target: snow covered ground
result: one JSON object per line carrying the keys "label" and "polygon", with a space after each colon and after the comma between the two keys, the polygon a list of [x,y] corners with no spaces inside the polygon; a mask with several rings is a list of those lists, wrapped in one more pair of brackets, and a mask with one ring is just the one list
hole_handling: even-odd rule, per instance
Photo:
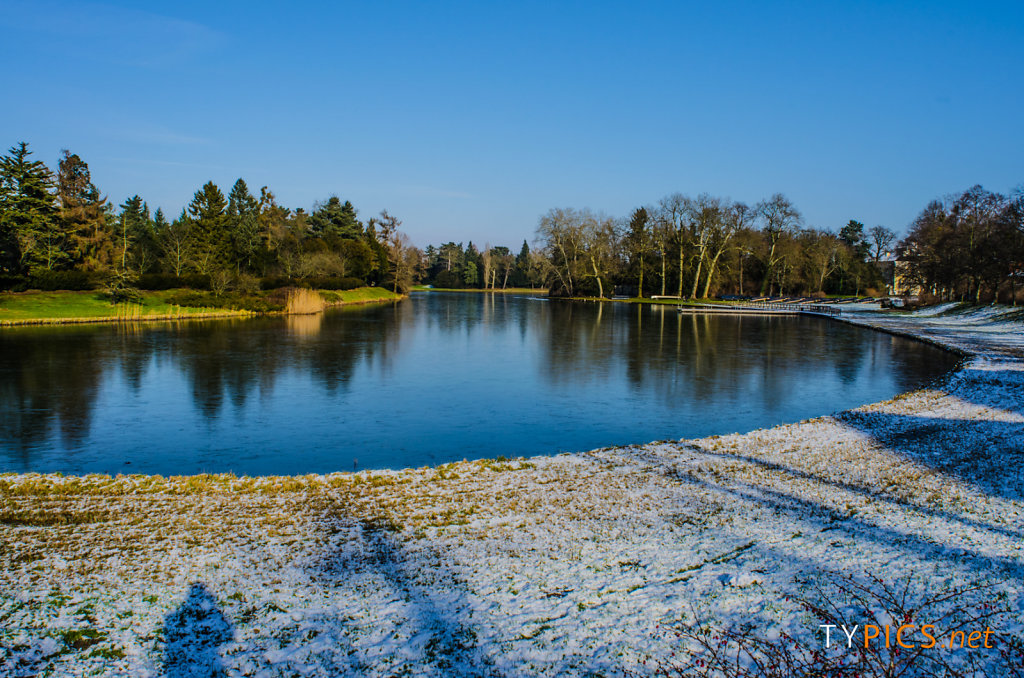
{"label": "snow covered ground", "polygon": [[[1024,324],[989,311],[908,315],[844,309],[846,320],[926,338],[969,354],[961,370],[934,387],[844,413],[752,433],[597,450],[585,454],[452,464],[434,468],[283,478],[3,475],[0,484],[0,675],[258,676],[413,675],[644,675],[683,664],[692,637],[677,634],[696,621],[763,639],[788,634],[808,647],[823,646],[822,621],[798,600],[827,602],[851,625],[889,619],[882,592],[904,588],[915,622],[952,626],[985,609],[999,650],[944,651],[943,660],[993,676],[1012,670],[1001,653],[1020,641],[1024,621]],[[880,595],[858,606],[848,582],[861,582]],[[976,587],[948,600],[932,600],[959,587]]]}

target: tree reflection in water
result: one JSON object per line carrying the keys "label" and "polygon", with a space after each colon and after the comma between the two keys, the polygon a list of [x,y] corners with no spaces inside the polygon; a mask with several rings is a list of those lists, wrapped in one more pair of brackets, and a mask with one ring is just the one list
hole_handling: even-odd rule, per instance
{"label": "tree reflection in water", "polygon": [[816,318],[680,314],[670,307],[566,302],[491,294],[429,294],[396,304],[330,310],[322,315],[193,322],[16,329],[0,333],[0,470],[295,473],[350,469],[357,457],[361,468],[412,466],[472,457],[532,454],[745,430],[816,415],[888,397],[921,384],[953,367],[956,358],[929,346]]}

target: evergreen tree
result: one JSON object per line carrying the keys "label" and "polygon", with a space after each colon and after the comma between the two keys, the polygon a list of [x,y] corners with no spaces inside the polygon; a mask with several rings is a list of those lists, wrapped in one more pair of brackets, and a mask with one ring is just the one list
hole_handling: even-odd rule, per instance
{"label": "evergreen tree", "polygon": [[653,251],[653,240],[651,230],[651,225],[648,212],[645,208],[641,207],[635,210],[631,216],[626,237],[627,246],[631,264],[637,276],[637,297],[644,297],[644,289],[645,257]]}
{"label": "evergreen tree", "polygon": [[110,227],[110,206],[92,182],[88,165],[77,155],[64,150],[58,168],[57,192],[60,205],[60,218],[65,232],[73,244],[73,257],[82,268],[93,271],[110,269],[114,256],[113,234]]}
{"label": "evergreen tree", "polygon": [[524,287],[531,284],[530,277],[530,251],[528,243],[524,239],[522,247],[515,260],[515,267],[512,285],[518,287]]}
{"label": "evergreen tree", "polygon": [[331,196],[327,202],[316,206],[310,218],[310,229],[313,236],[329,240],[358,239],[363,233],[362,225],[357,221],[355,209],[349,201],[342,203],[337,196]]}
{"label": "evergreen tree", "polygon": [[839,238],[854,251],[858,261],[862,261],[866,259],[870,250],[870,246],[865,237],[865,227],[863,223],[851,219],[840,231]]}
{"label": "evergreen tree", "polygon": [[231,258],[238,273],[243,269],[250,270],[253,266],[260,245],[259,202],[249,191],[243,179],[239,178],[234,185],[228,197],[227,216],[231,242]]}
{"label": "evergreen tree", "polygon": [[374,262],[368,277],[369,281],[376,283],[381,282],[387,273],[389,267],[388,260],[388,251],[385,243],[381,242],[384,238],[379,238],[376,229],[376,220],[372,218],[368,221],[363,237],[364,241],[373,253]]}
{"label": "evergreen tree", "polygon": [[188,216],[192,222],[196,241],[196,268],[202,273],[208,273],[229,263],[232,246],[226,211],[227,204],[222,191],[210,180],[195,194],[188,207]]}
{"label": "evergreen tree", "polygon": [[12,271],[51,269],[65,258],[67,244],[57,219],[57,209],[53,175],[43,162],[29,160],[30,153],[27,142],[21,142],[0,159],[0,267]]}
{"label": "evergreen tree", "polygon": [[153,217],[153,230],[158,233],[170,225],[162,211],[162,209],[158,207]]}
{"label": "evergreen tree", "polygon": [[481,263],[481,255],[473,243],[469,241],[463,256],[463,281],[467,287],[479,287],[482,281],[480,273]]}

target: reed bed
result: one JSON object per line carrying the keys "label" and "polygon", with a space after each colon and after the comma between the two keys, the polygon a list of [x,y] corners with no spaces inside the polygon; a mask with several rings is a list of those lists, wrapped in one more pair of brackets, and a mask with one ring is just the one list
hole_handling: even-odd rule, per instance
{"label": "reed bed", "polygon": [[290,314],[310,314],[322,312],[326,306],[326,302],[317,291],[303,288],[296,288],[289,290],[286,305],[286,312]]}

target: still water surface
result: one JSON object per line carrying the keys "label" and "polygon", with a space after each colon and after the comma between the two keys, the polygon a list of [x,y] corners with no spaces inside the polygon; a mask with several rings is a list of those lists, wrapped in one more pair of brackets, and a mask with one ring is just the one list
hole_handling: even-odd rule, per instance
{"label": "still water surface", "polygon": [[290,474],[428,465],[467,458],[530,455],[748,430],[824,414],[883,399],[920,386],[952,369],[957,358],[932,346],[817,318],[682,315],[662,307],[578,303],[496,295],[429,293],[392,305],[335,309],[323,315],[198,322],[10,329],[0,332],[0,471],[38,471],[183,474],[232,471],[241,474]]}

